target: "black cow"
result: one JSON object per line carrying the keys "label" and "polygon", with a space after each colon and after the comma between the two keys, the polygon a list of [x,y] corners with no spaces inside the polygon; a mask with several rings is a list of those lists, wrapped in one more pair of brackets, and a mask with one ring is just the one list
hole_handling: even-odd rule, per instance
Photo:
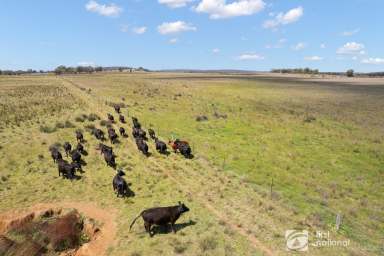
{"label": "black cow", "polygon": [[123,115],[120,114],[119,116],[119,120],[121,123],[125,123],[125,119]]}
{"label": "black cow", "polygon": [[126,175],[125,174],[122,170],[119,170],[117,174],[114,176],[113,181],[113,189],[116,193],[118,198],[120,196],[122,196],[123,197],[127,195],[128,189],[128,185],[127,183],[122,176]]}
{"label": "black cow", "polygon": [[95,128],[93,131],[93,133],[97,139],[103,141],[105,139],[104,136],[104,132],[102,130]]}
{"label": "black cow", "polygon": [[75,178],[75,165],[71,164],[70,164],[66,161],[62,159],[60,159],[56,162],[58,163],[58,168],[59,176],[61,176],[64,178],[71,179]]}
{"label": "black cow", "polygon": [[148,146],[145,141],[141,138],[136,138],[136,143],[138,150],[142,152],[143,154],[147,156],[149,155],[148,152]]}
{"label": "black cow", "polygon": [[189,208],[183,203],[179,202],[179,204],[175,206],[165,207],[159,207],[147,209],[141,212],[139,216],[134,219],[130,226],[130,231],[134,223],[141,215],[142,219],[143,217],[145,230],[152,236],[151,231],[151,225],[166,225],[170,222],[173,233],[176,233],[174,226],[175,223],[182,214],[189,211]]}
{"label": "black cow", "polygon": [[67,158],[68,157],[71,151],[72,147],[70,143],[69,142],[65,142],[63,146],[64,149],[66,153]]}
{"label": "black cow", "polygon": [[151,139],[155,140],[156,136],[155,135],[155,131],[152,129],[148,129],[148,133]]}
{"label": "black cow", "polygon": [[190,158],[192,157],[191,153],[191,149],[188,142],[184,141],[180,141],[179,139],[176,139],[174,142],[170,141],[170,145],[171,145],[175,153],[177,153],[177,149],[184,157],[188,158]]}
{"label": "black cow", "polygon": [[113,154],[113,148],[106,145],[102,143],[100,143],[98,149],[99,150],[101,151],[101,154],[104,154],[108,152],[112,154]]}
{"label": "black cow", "polygon": [[134,128],[141,129],[141,125],[136,117],[132,117],[132,120]]}
{"label": "black cow", "polygon": [[104,153],[104,157],[105,161],[107,164],[109,166],[113,168],[117,167],[116,166],[115,160],[115,156],[112,152],[108,151]]}
{"label": "black cow", "polygon": [[81,162],[81,155],[79,151],[75,150],[74,149],[71,153],[71,157],[73,162],[78,163],[80,164]]}
{"label": "black cow", "polygon": [[109,122],[110,120],[113,124],[114,121],[114,119],[113,115],[112,115],[108,113],[107,115]]}
{"label": "black cow", "polygon": [[111,126],[109,129],[108,127],[108,136],[112,144],[114,144],[116,141],[118,136],[115,131]]}
{"label": "black cow", "polygon": [[62,156],[60,152],[56,147],[53,147],[48,150],[50,150],[52,159],[53,159],[54,163],[60,159],[62,159]]}
{"label": "black cow", "polygon": [[85,150],[84,151],[84,146],[80,143],[78,143],[76,147],[76,150],[82,154],[84,154]]}
{"label": "black cow", "polygon": [[132,132],[132,136],[135,138],[140,138],[144,140],[147,140],[146,133],[145,131],[140,128],[133,127]]}
{"label": "black cow", "polygon": [[81,163],[77,162],[72,162],[71,164],[75,169],[76,170],[82,172],[83,172]]}
{"label": "black cow", "polygon": [[121,136],[123,137],[127,137],[125,130],[123,127],[120,127],[119,130]]}
{"label": "black cow", "polygon": [[83,143],[84,141],[84,139],[83,135],[81,131],[77,130],[76,132],[76,136],[77,142]]}
{"label": "black cow", "polygon": [[120,113],[120,106],[118,105],[114,105],[114,110],[115,108],[116,113]]}
{"label": "black cow", "polygon": [[164,154],[168,153],[167,152],[167,147],[166,142],[165,144],[162,140],[161,142],[156,136],[155,138],[156,149],[159,153]]}

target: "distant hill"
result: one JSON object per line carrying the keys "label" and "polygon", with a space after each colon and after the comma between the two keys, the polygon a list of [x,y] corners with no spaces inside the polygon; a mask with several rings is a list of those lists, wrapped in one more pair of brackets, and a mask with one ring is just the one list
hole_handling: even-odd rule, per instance
{"label": "distant hill", "polygon": [[161,70],[157,70],[154,72],[162,72],[181,73],[260,73],[260,71],[241,70],[233,69],[163,69]]}

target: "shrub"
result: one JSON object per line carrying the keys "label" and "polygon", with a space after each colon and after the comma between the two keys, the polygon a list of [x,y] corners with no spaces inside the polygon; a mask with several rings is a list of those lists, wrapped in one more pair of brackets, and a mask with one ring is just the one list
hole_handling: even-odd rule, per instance
{"label": "shrub", "polygon": [[178,244],[180,245],[176,245],[174,248],[174,252],[178,254],[181,254],[188,248],[184,245]]}
{"label": "shrub", "polygon": [[88,116],[88,120],[91,121],[100,120],[100,117],[97,115],[93,113],[92,113]]}
{"label": "shrub", "polygon": [[56,131],[56,127],[50,127],[45,125],[41,125],[43,126],[40,126],[39,130],[41,131],[39,132],[46,133],[52,133]]}
{"label": "shrub", "polygon": [[354,75],[354,70],[353,69],[349,69],[349,71],[348,69],[346,73],[347,77],[353,77]]}
{"label": "shrub", "polygon": [[66,129],[67,128],[74,128],[75,126],[73,123],[68,120],[66,120],[64,125]]}
{"label": "shrub", "polygon": [[101,127],[102,126],[108,126],[110,123],[110,121],[102,120],[100,122]]}
{"label": "shrub", "polygon": [[64,123],[60,122],[57,122],[55,125],[55,126],[57,129],[61,129],[65,127]]}
{"label": "shrub", "polygon": [[203,121],[208,121],[208,117],[204,115],[201,115],[196,117],[196,121],[200,122]]}
{"label": "shrub", "polygon": [[95,129],[95,125],[91,124],[87,124],[89,125],[85,125],[84,128],[91,131]]}
{"label": "shrub", "polygon": [[217,246],[218,243],[217,242],[214,238],[210,237],[206,237],[208,238],[205,238],[199,242],[199,245],[202,251],[204,252],[208,250],[214,250]]}
{"label": "shrub", "polygon": [[83,114],[81,115],[76,117],[75,120],[77,122],[83,122],[87,119],[87,115]]}

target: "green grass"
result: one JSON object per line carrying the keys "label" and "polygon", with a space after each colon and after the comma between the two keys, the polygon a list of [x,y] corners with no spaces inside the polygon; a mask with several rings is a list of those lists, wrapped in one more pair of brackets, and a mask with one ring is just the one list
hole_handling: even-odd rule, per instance
{"label": "green grass", "polygon": [[[331,231],[333,239],[351,239],[351,247],[311,249],[311,255],[348,255],[352,253],[359,255],[378,255],[383,252],[381,246],[384,227],[383,210],[384,136],[384,88],[365,85],[342,86],[334,84],[288,83],[234,76],[217,77],[167,74],[129,75],[103,74],[66,77],[62,79],[53,77],[0,78],[0,96],[7,104],[0,104],[2,127],[0,134],[0,169],[5,180],[0,179],[1,212],[16,207],[28,206],[38,202],[65,201],[93,201],[106,208],[112,207],[119,211],[117,244],[108,250],[109,255],[148,255],[156,253],[186,255],[253,255],[262,251],[251,246],[247,237],[253,237],[277,254],[285,255],[284,231],[288,229],[308,229],[312,234],[318,230]],[[137,116],[145,128],[152,127],[163,140],[179,137],[191,143],[195,156],[194,160],[187,160],[172,154],[168,158],[155,153],[148,160],[138,153],[131,137],[116,146],[117,164],[127,170],[127,178],[137,196],[122,200],[113,195],[111,181],[114,174],[95,151],[96,141],[86,132],[88,156],[83,179],[72,183],[58,177],[56,168],[49,157],[48,146],[56,142],[75,141],[74,130],[95,126],[104,129],[102,122],[107,113],[114,113],[110,103],[120,103],[125,107],[121,110],[130,124],[130,116]],[[160,234],[150,239],[139,221],[132,234],[128,232],[130,222],[142,209],[156,205],[171,205],[180,200],[185,202],[192,211],[181,218],[179,223],[193,221],[197,223],[186,227],[175,234]],[[339,211],[344,218],[339,232],[334,231],[335,216]],[[196,116],[206,115],[209,121],[197,122]],[[44,104],[37,104],[36,93],[44,100]],[[17,111],[10,111],[6,105],[10,105]],[[123,125],[130,134],[129,125]],[[48,127],[48,133],[40,127]],[[152,142],[150,151],[154,152]],[[272,196],[270,192],[273,179]]]}

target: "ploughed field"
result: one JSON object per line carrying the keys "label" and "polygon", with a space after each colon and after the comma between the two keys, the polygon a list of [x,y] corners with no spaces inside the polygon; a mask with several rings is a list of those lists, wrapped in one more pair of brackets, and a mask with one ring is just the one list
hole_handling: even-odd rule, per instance
{"label": "ploughed field", "polygon": [[[315,231],[329,231],[331,240],[351,240],[347,247],[309,247],[309,255],[383,255],[384,216],[384,84],[368,84],[304,81],[247,75],[149,73],[145,74],[125,74],[121,73],[67,76],[0,76],[0,214],[30,208],[37,204],[63,206],[90,204],[114,215],[98,222],[102,234],[104,225],[114,224],[114,237],[103,253],[109,255],[287,255],[285,231],[293,229],[310,231],[310,242],[316,242]],[[119,199],[113,191],[112,180],[117,172],[107,165],[97,149],[98,141],[89,131],[95,127],[106,131],[107,112],[113,114],[116,121],[114,128],[124,127],[129,138],[119,137],[120,143],[113,145],[117,167],[123,169],[134,196]],[[48,149],[52,144],[61,145],[67,141],[76,146],[75,132],[82,129],[86,140],[83,173],[78,173],[79,179],[71,181],[58,176],[57,166],[52,160]],[[194,159],[187,159],[178,154],[162,155],[156,152],[153,140],[148,140],[150,156],[146,157],[138,151],[131,133],[133,116],[138,118],[144,129],[152,128],[162,141],[179,138],[188,141],[192,148]],[[150,207],[176,205],[180,200],[191,210],[182,215],[175,225],[177,233],[172,234],[170,227],[155,227],[153,238],[146,233],[140,218],[129,232],[131,221],[143,210]],[[120,104],[127,123],[121,124],[113,108],[113,104]],[[336,214],[341,216],[340,228],[335,230]]]}

